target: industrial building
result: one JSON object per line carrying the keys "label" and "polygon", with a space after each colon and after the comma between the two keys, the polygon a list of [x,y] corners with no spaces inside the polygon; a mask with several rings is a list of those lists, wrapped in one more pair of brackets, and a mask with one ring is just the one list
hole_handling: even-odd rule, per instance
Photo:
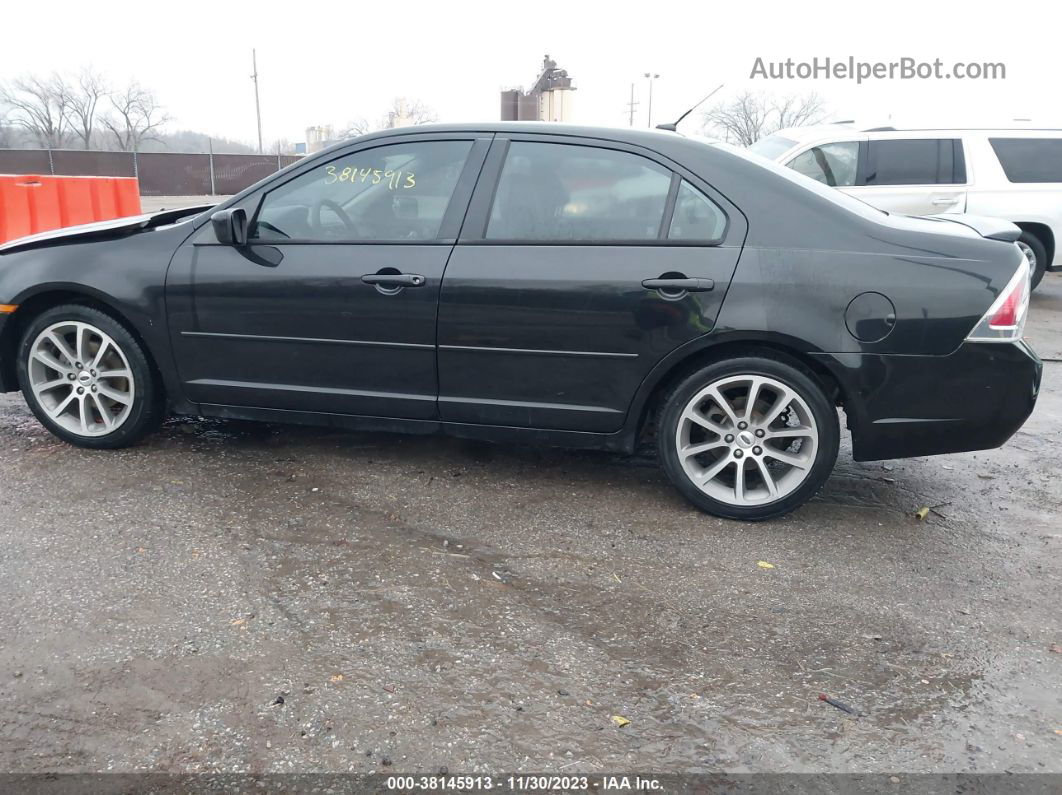
{"label": "industrial building", "polygon": [[531,89],[526,92],[519,88],[502,91],[500,97],[501,121],[550,121],[557,122],[572,121],[572,98],[575,87],[571,78],[566,70],[558,68],[556,62],[547,54],[544,58],[541,72]]}

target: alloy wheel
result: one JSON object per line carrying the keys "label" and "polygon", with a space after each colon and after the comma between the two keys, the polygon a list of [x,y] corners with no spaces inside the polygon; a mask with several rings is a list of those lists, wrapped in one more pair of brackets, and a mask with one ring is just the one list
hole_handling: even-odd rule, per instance
{"label": "alloy wheel", "polygon": [[808,403],[795,389],[774,378],[761,375],[736,375],[722,378],[701,389],[688,403],[680,416],[676,431],[676,450],[682,467],[691,482],[711,498],[736,506],[762,505],[780,500],[797,489],[810,476],[819,445],[819,431]]}
{"label": "alloy wheel", "polygon": [[27,370],[31,389],[39,405],[53,421],[71,433],[85,437],[101,436],[114,432],[128,419],[135,399],[135,384],[131,368],[123,351],[111,337],[91,324],[80,321],[64,321],[49,326],[38,335],[30,348]]}

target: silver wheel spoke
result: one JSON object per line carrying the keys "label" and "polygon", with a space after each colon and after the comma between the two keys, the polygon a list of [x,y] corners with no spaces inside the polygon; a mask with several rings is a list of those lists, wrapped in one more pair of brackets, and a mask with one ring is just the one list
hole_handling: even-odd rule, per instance
{"label": "silver wheel spoke", "polygon": [[728,455],[722,456],[701,474],[700,479],[702,483],[710,481],[726,468],[729,464],[733,463],[733,459]]}
{"label": "silver wheel spoke", "polygon": [[87,435],[89,431],[88,420],[88,410],[87,401],[83,395],[78,397],[81,432]]}
{"label": "silver wheel spoke", "polygon": [[733,425],[737,424],[739,420],[733,408],[720,390],[713,388],[708,393],[715,403],[727,416]]}
{"label": "silver wheel spoke", "polygon": [[106,385],[99,382],[98,386],[98,390],[100,394],[114,401],[127,405],[131,403],[131,398],[129,394],[117,391]]}
{"label": "silver wheel spoke", "polygon": [[746,502],[745,491],[745,460],[743,459],[737,462],[735,473],[734,492],[736,501],[740,504]]}
{"label": "silver wheel spoke", "polygon": [[93,393],[92,399],[100,416],[101,421],[106,428],[110,429],[113,423],[113,415],[105,408],[97,395]]}
{"label": "silver wheel spoke", "polygon": [[765,438],[789,438],[810,437],[816,433],[813,428],[801,426],[795,427],[785,427],[777,429],[767,429]]}
{"label": "silver wheel spoke", "polygon": [[68,379],[64,377],[56,379],[35,386],[35,389],[39,392],[44,392],[62,386],[68,386],[72,388],[74,384]]}
{"label": "silver wheel spoke", "polygon": [[769,495],[772,498],[777,496],[777,486],[773,477],[765,461],[761,458],[757,458],[756,463],[763,479]]}
{"label": "silver wheel spoke", "polygon": [[720,436],[724,435],[727,432],[725,428],[702,414],[697,408],[690,408],[684,413],[683,417],[690,420],[712,432]]}
{"label": "silver wheel spoke", "polygon": [[132,376],[131,372],[126,369],[118,369],[114,370],[102,370],[98,371],[98,378],[102,379],[105,378],[131,378]]}
{"label": "silver wheel spoke", "polygon": [[751,421],[756,400],[758,399],[761,388],[764,382],[762,378],[753,378],[749,385],[743,419],[747,421]]}
{"label": "silver wheel spoke", "polygon": [[73,369],[72,365],[68,365],[61,362],[57,359],[49,352],[41,350],[34,350],[33,357],[47,366],[60,372],[67,372]]}
{"label": "silver wheel spoke", "polygon": [[72,389],[68,395],[54,408],[48,412],[54,417],[58,416],[64,412],[71,402],[77,398],[76,392]]}
{"label": "silver wheel spoke", "polygon": [[101,344],[89,366],[94,369],[98,368],[104,356],[111,344],[109,340],[104,340]]}
{"label": "silver wheel spoke", "polygon": [[685,458],[698,455],[707,451],[715,449],[728,447],[729,445],[720,439],[712,441],[696,444],[692,444],[680,450],[680,454]]}
{"label": "silver wheel spoke", "polygon": [[87,361],[87,349],[86,345],[87,341],[86,326],[79,324],[76,329],[75,342],[75,351],[76,361],[83,363]]}
{"label": "silver wheel spoke", "polygon": [[800,469],[806,469],[810,467],[810,462],[798,456],[789,453],[776,450],[768,447],[764,452],[764,457],[774,459]]}
{"label": "silver wheel spoke", "polygon": [[785,387],[781,387],[776,402],[771,408],[770,412],[766,415],[762,422],[763,427],[767,427],[778,418],[793,399],[793,393]]}
{"label": "silver wheel spoke", "polygon": [[72,368],[77,360],[75,352],[71,350],[65,340],[60,335],[53,333],[49,333],[48,338],[59,351],[62,356],[69,362],[68,368]]}

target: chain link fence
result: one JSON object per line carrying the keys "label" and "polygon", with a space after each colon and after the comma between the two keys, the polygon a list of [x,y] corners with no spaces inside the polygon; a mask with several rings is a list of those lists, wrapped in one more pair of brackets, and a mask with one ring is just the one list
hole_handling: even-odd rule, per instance
{"label": "chain link fence", "polygon": [[301,156],[287,155],[153,153],[139,153],[81,150],[28,150],[0,149],[0,174],[29,174],[42,175],[138,177],[142,196],[232,195],[271,174],[299,160]]}

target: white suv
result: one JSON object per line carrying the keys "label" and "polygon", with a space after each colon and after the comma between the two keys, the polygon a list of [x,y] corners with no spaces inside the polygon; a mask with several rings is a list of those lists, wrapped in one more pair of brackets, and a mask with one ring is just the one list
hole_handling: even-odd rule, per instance
{"label": "white suv", "polygon": [[1016,223],[1023,231],[1018,243],[1030,261],[1033,287],[1039,283],[1046,270],[1062,270],[1062,260],[1055,243],[1062,230],[1062,130],[897,130],[890,128],[858,129],[846,124],[784,129],[753,144],[751,150],[828,185],[835,186],[885,211],[914,215],[957,213],[997,217]]}

